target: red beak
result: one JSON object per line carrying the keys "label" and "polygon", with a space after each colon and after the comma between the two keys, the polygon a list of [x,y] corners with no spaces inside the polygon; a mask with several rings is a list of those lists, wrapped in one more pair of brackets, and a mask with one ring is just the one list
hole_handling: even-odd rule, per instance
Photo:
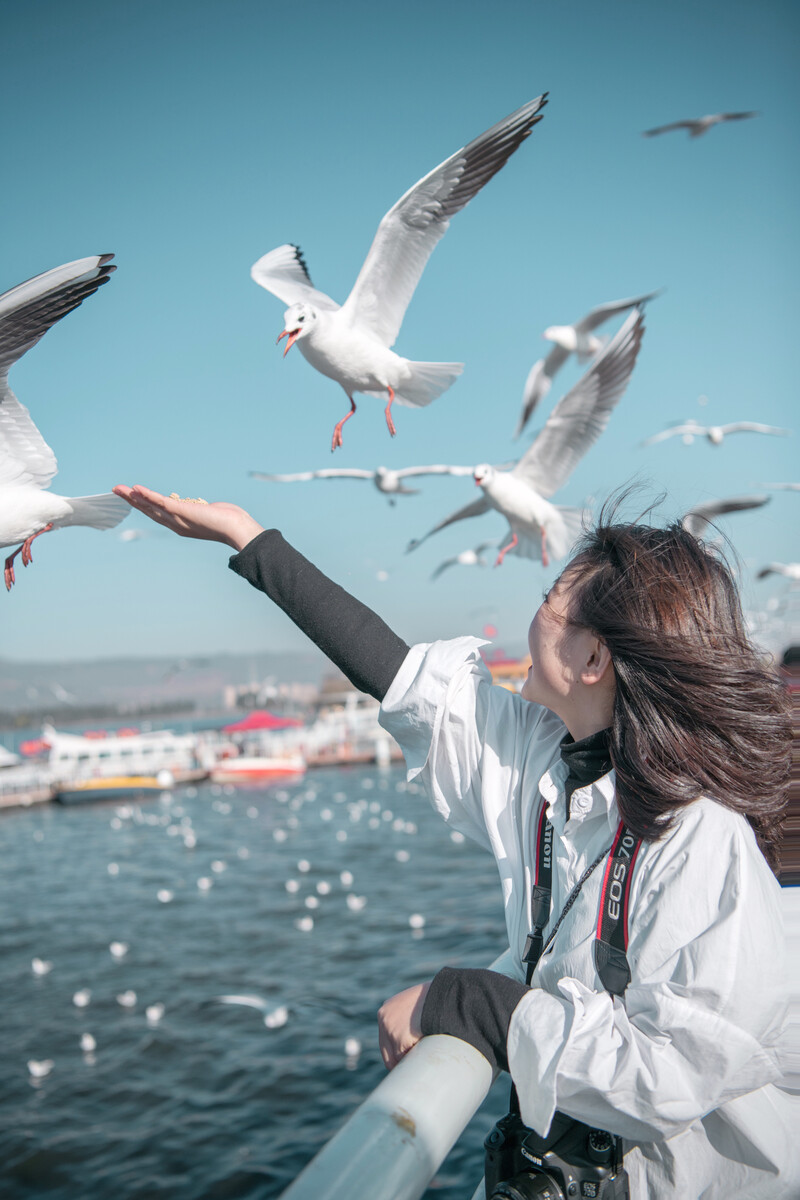
{"label": "red beak", "polygon": [[290,333],[289,331],[284,329],[277,339],[276,344],[278,344],[284,337],[288,337],[287,345],[286,345],[283,356],[285,358],[292,346],[299,336],[300,330],[296,329]]}

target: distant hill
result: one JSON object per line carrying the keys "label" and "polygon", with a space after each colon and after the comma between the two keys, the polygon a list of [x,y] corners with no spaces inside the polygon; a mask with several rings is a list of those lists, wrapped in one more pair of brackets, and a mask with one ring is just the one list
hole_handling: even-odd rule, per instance
{"label": "distant hill", "polygon": [[303,652],[262,652],[250,654],[214,654],[177,659],[164,657],[123,658],[48,662],[29,662],[0,658],[0,713],[52,711],[53,716],[67,715],[71,707],[102,706],[137,709],[146,706],[164,706],[190,699],[197,710],[222,709],[224,687],[272,680],[277,684],[298,683],[315,684],[333,667],[314,646]]}

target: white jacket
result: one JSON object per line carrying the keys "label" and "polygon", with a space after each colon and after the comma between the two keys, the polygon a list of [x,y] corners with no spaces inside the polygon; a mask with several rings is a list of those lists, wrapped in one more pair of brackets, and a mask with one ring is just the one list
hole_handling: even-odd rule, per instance
{"label": "white jacket", "polygon": [[[687,807],[665,839],[642,846],[636,862],[630,900],[628,957],[633,979],[621,999],[606,993],[596,973],[592,953],[603,872],[602,865],[592,873],[534,974],[531,991],[517,1004],[508,1030],[508,1060],[525,1122],[544,1136],[556,1109],[624,1137],[632,1200],[800,1198],[800,1102],[780,1088],[786,1005],[780,889],[745,819],[705,797]],[[619,821],[613,771],[573,794],[569,821],[562,787],[567,771],[559,754],[565,727],[552,712],[492,684],[474,637],[413,647],[383,700],[381,722],[403,747],[410,779],[421,781],[445,821],[493,851],[500,875],[510,948],[507,973],[524,981],[521,956],[530,924],[530,896],[535,866],[535,824],[543,803],[555,831],[551,927],[583,870],[613,839]]]}

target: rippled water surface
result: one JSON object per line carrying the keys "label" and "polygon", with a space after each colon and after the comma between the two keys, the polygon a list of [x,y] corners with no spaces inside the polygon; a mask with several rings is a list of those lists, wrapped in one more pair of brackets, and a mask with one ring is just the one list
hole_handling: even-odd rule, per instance
{"label": "rippled water surface", "polygon": [[[41,806],[0,817],[0,976],[4,995],[0,1103],[0,1192],[5,1200],[43,1196],[77,1200],[211,1200],[217,1196],[248,1200],[277,1196],[383,1076],[373,1015],[384,998],[450,964],[487,966],[506,945],[499,886],[493,859],[477,847],[454,838],[397,767],[319,770],[294,783],[237,791],[205,785],[134,805]],[[505,1106],[507,1086],[499,1082],[430,1188],[430,1197],[469,1198],[481,1177],[482,1137]],[[254,1008],[221,1004],[214,997],[232,993],[261,995],[272,1027]],[[33,1080],[27,1062],[54,1064],[48,1074]],[[30,968],[34,956],[53,965],[39,977]],[[72,997],[88,988],[89,1004],[79,1009]],[[148,1020],[146,1009],[163,1003],[161,1020]],[[116,997],[135,992],[135,1005],[123,1008]],[[82,1034],[95,1038],[94,1052],[81,1050]],[[115,941],[129,947],[121,958],[108,950]],[[361,1043],[360,1053],[345,1053],[348,1038]]]}

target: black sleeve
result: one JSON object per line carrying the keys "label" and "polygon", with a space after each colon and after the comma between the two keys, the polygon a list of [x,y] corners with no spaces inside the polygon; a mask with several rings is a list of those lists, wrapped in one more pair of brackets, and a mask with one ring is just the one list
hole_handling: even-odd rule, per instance
{"label": "black sleeve", "polygon": [[527,986],[500,973],[485,969],[443,968],[433,979],[424,1003],[420,1022],[423,1035],[448,1034],[467,1042],[480,1051],[492,1066],[508,1071],[506,1044],[511,1016],[518,1003],[529,990]]}
{"label": "black sleeve", "polygon": [[272,599],[348,678],[356,688],[382,701],[410,648],[375,613],[329,579],[283,539],[275,529],[263,531],[229,561],[230,568]]}

